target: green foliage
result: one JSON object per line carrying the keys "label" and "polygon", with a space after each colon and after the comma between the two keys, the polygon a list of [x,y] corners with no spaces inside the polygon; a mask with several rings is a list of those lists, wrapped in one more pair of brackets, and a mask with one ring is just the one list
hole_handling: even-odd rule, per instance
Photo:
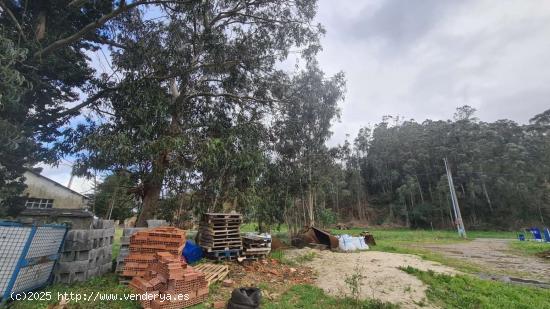
{"label": "green foliage", "polygon": [[294,259],[296,262],[300,264],[308,262],[314,260],[317,255],[315,252],[309,252],[305,254],[299,256]]}
{"label": "green foliage", "polygon": [[429,300],[445,308],[550,308],[550,304],[548,300],[550,297],[550,290],[539,288],[532,288],[486,280],[479,279],[466,275],[458,275],[452,276],[437,274],[431,271],[425,272],[409,266],[402,270],[417,277],[429,286],[427,294]]}
{"label": "green foliage", "polygon": [[48,292],[52,295],[51,300],[42,300],[40,299],[16,301],[10,304],[10,308],[19,309],[45,309],[59,303],[58,296],[65,293],[71,293],[78,294],[84,297],[83,295],[93,295],[94,299],[97,292],[105,295],[112,294],[117,294],[120,300],[97,300],[88,301],[82,300],[78,302],[73,301],[68,304],[67,308],[72,309],[96,309],[103,308],[126,309],[137,309],[142,307],[137,301],[122,300],[124,294],[128,295],[134,293],[128,286],[120,284],[118,276],[114,274],[108,274],[100,277],[95,277],[85,282],[69,285],[57,284],[51,285],[40,291]]}
{"label": "green foliage", "polygon": [[345,279],[344,280],[346,284],[346,285],[350,291],[350,297],[356,301],[357,302],[359,302],[359,299],[362,287],[362,281],[364,277],[363,273],[363,269],[361,268],[360,264],[356,264],[354,268],[354,272],[352,274],[346,275]]}
{"label": "green foliage", "polygon": [[160,200],[156,218],[165,220],[168,222],[173,222],[175,218],[174,217],[181,203],[181,199],[177,197],[173,196],[169,196],[171,197],[166,197]]}
{"label": "green foliage", "polygon": [[0,217],[13,216],[17,214],[22,208],[24,202],[20,195],[25,187],[22,176],[24,172],[24,165],[35,162],[34,153],[36,146],[33,140],[29,138],[29,132],[13,121],[14,114],[17,114],[20,108],[19,100],[22,94],[30,88],[24,77],[16,68],[15,64],[26,58],[26,51],[15,46],[13,42],[9,38],[5,37],[3,31],[0,31],[0,127],[0,170]]}
{"label": "green foliage", "polygon": [[427,120],[421,123],[414,121],[388,117],[374,127],[371,135],[364,133],[372,131],[366,129],[361,131],[355,142],[355,147],[359,152],[361,174],[365,180],[365,188],[370,194],[371,200],[382,202],[372,205],[379,208],[391,222],[404,222],[407,226],[420,227],[452,227],[452,216],[443,159],[448,157],[453,173],[455,187],[466,227],[481,229],[492,227],[508,228],[534,224],[543,224],[550,221],[550,187],[547,176],[550,171],[550,139],[544,113],[535,117],[531,125],[520,125],[508,120],[502,120],[492,123],[482,122],[475,118],[475,109],[465,106],[457,109],[454,120],[442,121]]}
{"label": "green foliage", "polygon": [[[79,106],[72,108],[74,102],[80,99],[80,93],[93,93],[91,85],[95,83],[94,70],[89,66],[87,53],[98,48],[93,43],[99,44],[111,33],[105,29],[101,29],[104,23],[94,23],[97,19],[110,13],[115,2],[109,1],[77,1],[68,6],[66,1],[58,0],[26,1],[2,0],[0,19],[0,133],[0,215],[16,215],[21,205],[20,195],[24,187],[22,176],[26,168],[30,168],[39,162],[55,163],[61,153],[52,149],[52,145],[59,137],[59,129],[70,122],[72,117],[79,112]],[[88,25],[87,31],[81,31]],[[115,16],[104,18],[110,20]]]}
{"label": "green foliage", "polygon": [[336,223],[337,219],[337,215],[336,214],[333,210],[328,208],[325,208],[318,211],[317,215],[321,226],[324,227],[330,226]]}
{"label": "green foliage", "polygon": [[258,204],[260,194],[255,188],[267,151],[266,118],[287,94],[285,89],[291,81],[285,72],[277,70],[275,64],[287,57],[290,48],[299,48],[307,61],[311,61],[319,48],[318,39],[323,30],[321,26],[312,24],[316,11],[315,1],[290,2],[281,0],[256,2],[210,1],[188,1],[156,6],[162,18],[146,19],[145,15],[135,9],[116,22],[116,44],[125,48],[111,50],[113,69],[119,73],[103,79],[94,85],[103,94],[94,116],[77,128],[65,130],[65,139],[59,148],[69,153],[78,154],[77,167],[78,174],[87,174],[91,169],[112,170],[123,167],[140,180],[143,205],[138,224],[156,213],[161,187],[173,195],[183,192],[195,191],[194,211],[230,209],[243,209]]}
{"label": "green foliage", "polygon": [[128,190],[135,187],[135,183],[126,172],[117,172],[108,176],[107,176],[103,182],[97,186],[94,198],[94,213],[101,218],[108,218],[111,211],[110,218],[114,220],[122,220],[131,217],[133,208],[137,206],[133,195],[129,194]]}

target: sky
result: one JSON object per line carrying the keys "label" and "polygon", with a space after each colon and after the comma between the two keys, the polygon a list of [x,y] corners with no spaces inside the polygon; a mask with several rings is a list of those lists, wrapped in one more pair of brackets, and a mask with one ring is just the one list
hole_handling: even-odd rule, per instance
{"label": "sky", "polygon": [[[400,116],[421,121],[428,118],[433,120],[450,119],[457,107],[468,104],[478,110],[477,116],[483,121],[509,119],[525,124],[532,116],[550,108],[550,71],[547,66],[550,59],[550,0],[357,0],[319,0],[318,22],[324,25],[327,32],[322,41],[323,51],[317,56],[321,67],[329,76],[343,70],[347,80],[347,91],[344,99],[340,104],[341,116],[339,121],[334,123],[330,146],[342,143],[346,138],[353,139],[361,127],[372,126],[380,121],[384,115]],[[70,177],[70,161],[65,161],[57,167],[44,166],[43,174],[63,184],[67,184]],[[76,178],[71,188],[80,192],[90,192],[92,181]],[[96,62],[106,58],[99,52],[91,58]],[[101,63],[94,66],[101,70]]]}
{"label": "sky", "polygon": [[322,43],[324,49],[319,56],[320,65],[329,75],[342,70],[347,77],[347,91],[345,99],[341,104],[341,120],[333,126],[334,134],[329,144],[337,144],[345,140],[347,133],[352,140],[361,127],[378,123],[384,115],[398,115],[420,121],[427,119],[450,119],[457,107],[468,104],[478,110],[477,116],[484,122],[507,118],[525,124],[532,116],[550,108],[550,72],[547,68],[550,57],[550,0],[522,0],[443,0],[320,0],[318,18],[327,31]]}

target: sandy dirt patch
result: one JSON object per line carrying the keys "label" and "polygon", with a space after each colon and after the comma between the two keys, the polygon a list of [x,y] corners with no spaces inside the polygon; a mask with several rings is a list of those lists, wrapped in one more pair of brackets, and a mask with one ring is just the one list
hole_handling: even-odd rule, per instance
{"label": "sandy dirt patch", "polygon": [[550,281],[550,263],[540,258],[519,255],[509,248],[510,239],[487,239],[479,238],[471,241],[441,245],[421,245],[422,248],[441,253],[445,256],[463,260],[480,265],[485,269],[487,273],[504,274],[529,279],[541,280],[546,282]]}
{"label": "sandy dirt patch", "polygon": [[315,284],[331,295],[338,296],[350,295],[350,288],[345,282],[346,277],[353,275],[358,268],[362,275],[360,297],[364,299],[369,298],[398,304],[403,308],[418,308],[420,303],[430,308],[426,298],[426,292],[427,286],[415,277],[404,272],[399,267],[411,266],[424,271],[430,269],[435,272],[447,274],[457,274],[456,270],[438,263],[424,260],[414,255],[389,253],[373,251],[368,251],[349,253],[332,252],[327,250],[321,251],[306,248],[286,251],[284,255],[291,258],[312,252],[316,253],[315,259],[303,263],[315,270],[317,275]]}

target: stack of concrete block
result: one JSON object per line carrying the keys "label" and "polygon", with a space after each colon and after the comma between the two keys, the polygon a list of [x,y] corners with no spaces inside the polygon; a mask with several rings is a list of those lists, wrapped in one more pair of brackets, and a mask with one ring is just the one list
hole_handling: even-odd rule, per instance
{"label": "stack of concrete block", "polygon": [[[118,275],[122,275],[124,267],[124,259],[129,255],[130,237],[135,233],[141,231],[146,230],[146,228],[124,228],[122,236],[120,240],[120,250],[116,260],[116,264],[115,271]],[[128,283],[128,281],[121,277],[121,283]]]}
{"label": "stack of concrete block", "polygon": [[54,269],[54,282],[69,284],[76,282],[82,282],[96,276],[102,275],[111,271],[112,267],[112,246],[114,239],[114,222],[111,220],[99,220],[93,223],[93,229],[73,229],[68,231],[64,243],[59,260]]}
{"label": "stack of concrete block", "polygon": [[148,297],[143,297],[141,303],[144,308],[161,309],[173,309],[189,307],[205,301],[208,296],[208,283],[203,273],[189,266],[176,255],[166,252],[159,252],[154,255],[154,260],[143,277],[134,277],[129,285],[132,290],[141,295],[148,294]]}

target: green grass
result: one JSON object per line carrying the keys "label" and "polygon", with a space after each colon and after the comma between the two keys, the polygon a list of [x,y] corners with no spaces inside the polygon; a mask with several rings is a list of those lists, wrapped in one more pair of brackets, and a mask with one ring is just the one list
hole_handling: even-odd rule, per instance
{"label": "green grass", "polygon": [[[440,243],[444,242],[449,243],[459,241],[464,241],[458,235],[456,231],[446,230],[421,230],[399,229],[376,229],[374,230],[368,230],[374,235],[376,242],[433,242]],[[516,232],[496,231],[467,231],[468,239],[483,238],[504,238],[511,239],[516,238]],[[330,231],[335,235],[347,234],[355,236],[364,231],[364,229],[360,229],[338,230],[334,229]]]}
{"label": "green grass", "polygon": [[[85,282],[70,285],[56,284],[47,287],[40,292],[50,293],[52,300],[31,300],[33,301],[23,300],[12,302],[12,309],[41,309],[46,308],[50,305],[59,303],[58,294],[69,293],[79,294],[83,297],[87,297],[92,294],[98,292],[116,294],[120,297],[124,294],[133,293],[127,286],[119,284],[117,276],[113,274],[109,274],[104,276],[94,278]],[[106,301],[85,301],[83,300],[79,302],[69,302],[69,308],[88,309],[118,308],[123,309],[141,308],[137,302],[128,300]]]}
{"label": "green grass", "polygon": [[112,256],[113,260],[116,260],[120,251],[121,244],[120,241],[121,236],[122,238],[123,229],[119,228],[116,228],[115,230],[115,234],[113,242]]}
{"label": "green grass", "polygon": [[[249,232],[258,232],[258,223],[252,222],[248,223],[241,224],[240,231],[244,233]],[[277,225],[272,227],[271,232],[273,234],[277,234],[288,233],[288,227],[286,224],[282,224],[277,226]]]}
{"label": "green grass", "polygon": [[[371,247],[371,250],[396,253],[417,255],[424,259],[438,262],[465,272],[477,273],[482,270],[477,264],[471,263],[464,260],[455,259],[446,257],[439,253],[421,248],[422,244],[449,244],[467,241],[477,238],[503,238],[512,239],[516,237],[515,232],[485,231],[474,231],[468,232],[468,239],[463,239],[459,237],[456,231],[444,230],[420,230],[398,229],[375,229],[370,231],[373,235],[377,245]],[[355,235],[359,235],[365,229],[351,229],[347,230],[331,230],[331,233],[338,235],[344,234]]]}
{"label": "green grass", "polygon": [[[278,226],[273,226],[270,232],[271,235],[278,238],[284,242],[289,243],[288,227],[286,224],[282,224]],[[253,222],[249,223],[245,223],[241,225],[240,230],[241,233],[254,232],[258,232],[258,224]]]}
{"label": "green grass", "polygon": [[516,241],[511,243],[511,247],[518,252],[523,253],[521,254],[533,256],[540,253],[547,251],[550,251],[550,243],[546,243],[530,241]]}
{"label": "green grass", "polygon": [[277,301],[272,301],[264,300],[261,307],[267,309],[290,308],[305,308],[303,309],[332,308],[342,309],[351,308],[362,308],[366,309],[385,308],[399,308],[396,306],[388,303],[384,303],[374,300],[357,301],[350,298],[338,298],[327,295],[322,289],[309,285],[295,285],[286,292]]}
{"label": "green grass", "polygon": [[525,287],[493,281],[480,279],[467,275],[461,275],[451,276],[436,274],[431,271],[426,272],[410,267],[402,268],[403,271],[415,276],[429,286],[427,293],[428,300],[437,305],[443,308],[492,308],[496,309],[505,308],[550,308],[550,290],[539,288],[531,288]]}
{"label": "green grass", "polygon": [[317,255],[315,252],[310,252],[299,256],[295,258],[295,261],[300,264],[303,263],[308,262],[313,260]]}

